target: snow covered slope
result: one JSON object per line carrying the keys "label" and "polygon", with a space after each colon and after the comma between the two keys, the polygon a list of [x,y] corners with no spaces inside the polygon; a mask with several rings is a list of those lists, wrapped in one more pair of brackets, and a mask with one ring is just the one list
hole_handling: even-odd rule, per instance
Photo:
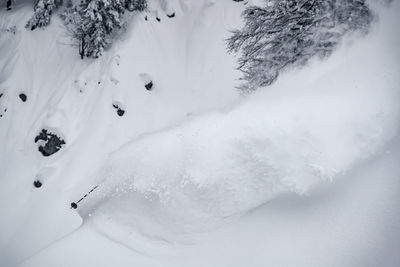
{"label": "snow covered slope", "polygon": [[[239,16],[244,4],[228,0],[214,1],[206,0],[196,1],[183,0],[167,2],[151,1],[148,13],[133,15],[126,33],[101,59],[81,61],[56,17],[48,29],[29,32],[22,27],[32,11],[23,5],[10,12],[0,12],[0,113],[0,182],[0,215],[0,265],[47,266],[268,266],[375,266],[385,259],[388,266],[395,266],[396,255],[388,249],[399,247],[398,207],[399,170],[396,164],[399,157],[400,93],[399,35],[397,31],[399,3],[385,11],[369,36],[345,44],[326,62],[315,61],[307,68],[286,73],[276,84],[242,100],[234,89],[240,74],[236,72],[234,59],[226,53],[224,40],[229,34],[228,30],[240,26]],[[63,138],[67,144],[52,156],[43,158],[33,140],[43,128]],[[69,209],[69,203],[77,200],[96,185],[100,186],[74,210]],[[35,189],[32,184],[36,178],[44,185]],[[113,105],[121,108],[126,112],[119,117]],[[144,86],[150,81],[154,84],[150,92]],[[26,103],[18,97],[21,92],[27,95]],[[6,31],[16,24],[16,34]],[[175,11],[175,18],[166,17]],[[301,195],[286,195],[293,192]]]}
{"label": "snow covered slope", "polygon": [[[179,1],[167,9],[175,8],[175,18],[168,18],[160,4],[152,3],[148,12],[134,16],[122,40],[116,42],[112,49],[97,61],[91,60],[81,61],[59,19],[54,15],[52,25],[45,30],[27,31],[24,26],[31,13],[31,7],[22,3],[11,12],[0,11],[0,70],[1,116],[0,127],[0,178],[6,185],[0,189],[0,200],[7,204],[0,209],[4,219],[1,223],[0,245],[20,252],[19,260],[80,225],[80,218],[67,209],[70,201],[79,199],[87,190],[87,177],[104,163],[109,153],[125,143],[143,134],[154,132],[186,120],[191,116],[232,103],[238,98],[237,92],[233,90],[238,74],[235,69],[234,59],[225,53],[224,39],[229,35],[228,29],[237,27],[241,6],[229,1]],[[43,129],[48,129],[64,139],[66,144],[60,151],[50,157],[44,158],[38,151],[35,136]],[[45,222],[60,226],[57,233],[47,233],[47,228],[38,226]],[[147,91],[144,86],[150,76],[154,84],[152,91]],[[40,179],[44,186],[39,189],[33,188],[32,184],[35,179]],[[117,105],[125,110],[124,117],[119,117],[113,105]],[[36,244],[26,244],[26,253],[20,246],[27,238]],[[18,96],[22,93],[26,94],[27,100],[23,103]],[[18,234],[19,229],[26,229],[26,233]],[[16,33],[8,32],[15,25]],[[161,22],[156,21],[156,15],[161,18]],[[67,220],[61,225],[58,220]],[[28,233],[36,233],[30,238]],[[62,203],[60,208],[55,202]],[[31,226],[32,221],[38,223]]]}

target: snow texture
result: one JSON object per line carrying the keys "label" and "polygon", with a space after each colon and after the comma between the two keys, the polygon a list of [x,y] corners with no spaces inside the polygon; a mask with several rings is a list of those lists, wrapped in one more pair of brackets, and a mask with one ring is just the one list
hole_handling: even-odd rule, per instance
{"label": "snow texture", "polygon": [[[230,30],[242,26],[238,19],[245,6],[245,2],[200,0],[149,1],[148,11],[131,17],[126,33],[100,58],[80,60],[75,48],[68,45],[69,39],[58,17],[54,16],[45,31],[25,31],[24,24],[31,15],[31,9],[18,2],[11,12],[0,11],[0,29],[16,28],[15,33],[0,33],[0,155],[0,266],[332,266],[396,266],[400,259],[397,252],[400,247],[399,208],[400,108],[399,104],[400,40],[398,32],[400,4],[395,1],[389,9],[380,9],[378,20],[367,37],[345,40],[327,61],[312,60],[306,68],[284,72],[275,84],[244,98],[234,89],[240,76],[234,58],[226,52],[225,42]],[[42,128],[58,134],[67,144],[50,157],[42,157],[33,141]],[[80,202],[77,209],[70,209],[71,202],[76,202],[98,184],[96,189]],[[149,78],[155,83],[155,89],[149,92],[143,87]],[[122,117],[117,116],[113,103],[127,110]],[[25,103],[18,96],[22,91],[29,97]],[[37,188],[32,184],[39,180],[43,186]],[[174,11],[175,18],[167,18]]]}

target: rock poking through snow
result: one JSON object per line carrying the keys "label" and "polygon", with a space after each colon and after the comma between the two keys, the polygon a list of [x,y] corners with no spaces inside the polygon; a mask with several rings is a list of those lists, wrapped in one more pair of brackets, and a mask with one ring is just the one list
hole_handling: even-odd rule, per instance
{"label": "rock poking through snow", "polygon": [[0,107],[0,118],[4,116],[7,111],[7,108],[5,107]]}
{"label": "rock poking through snow", "polygon": [[149,91],[153,89],[153,81],[150,75],[146,73],[142,73],[140,74],[139,75],[139,76],[142,80],[146,89],[147,90]]}
{"label": "rock poking through snow", "polygon": [[43,185],[42,184],[40,180],[35,180],[33,184],[35,186],[33,187],[39,188]]}
{"label": "rock poking through snow", "polygon": [[59,151],[62,147],[62,145],[66,144],[64,140],[57,136],[56,134],[52,133],[45,129],[41,129],[43,130],[35,137],[35,143],[39,143],[40,144],[38,149],[42,154],[43,156],[47,157]]}
{"label": "rock poking through snow", "polygon": [[145,84],[145,88],[149,91],[152,90],[153,86],[153,82],[151,80],[149,83]]}
{"label": "rock poking through snow", "polygon": [[22,102],[26,102],[27,101],[27,97],[26,94],[22,93],[20,93],[19,95],[19,99],[20,98]]}
{"label": "rock poking through snow", "polygon": [[123,116],[125,112],[125,110],[120,106],[122,105],[116,102],[114,102],[113,105],[114,108],[117,109],[117,115],[119,116]]}

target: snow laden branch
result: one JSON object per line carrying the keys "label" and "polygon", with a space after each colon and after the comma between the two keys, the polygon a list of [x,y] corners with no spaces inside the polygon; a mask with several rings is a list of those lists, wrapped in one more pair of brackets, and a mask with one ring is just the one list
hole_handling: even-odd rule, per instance
{"label": "snow laden branch", "polygon": [[[147,7],[147,0],[82,0],[79,5],[74,6],[71,0],[66,2],[66,6],[61,14],[61,17],[67,26],[67,30],[74,41],[75,45],[79,46],[79,53],[82,59],[85,57],[91,57],[96,58],[102,55],[103,51],[109,47],[115,37],[116,30],[122,27],[124,23],[124,14],[126,10],[131,11],[144,11]],[[49,25],[51,21],[51,17],[55,10],[62,5],[62,0],[38,0],[34,7],[34,13],[27,23],[26,28],[32,30],[39,28],[43,28]]]}
{"label": "snow laden branch", "polygon": [[364,0],[272,0],[266,2],[264,7],[252,6],[246,9],[242,15],[246,24],[242,29],[233,31],[233,35],[228,40],[228,50],[233,53],[239,54],[238,69],[242,71],[244,83],[239,88],[245,91],[251,91],[263,86],[268,86],[276,80],[280,72],[291,65],[304,65],[312,56],[326,57],[330,55],[346,32],[358,30],[366,33],[373,18],[371,11]]}
{"label": "snow laden branch", "polygon": [[78,7],[69,7],[62,15],[70,34],[75,43],[79,46],[79,53],[82,59],[85,57],[90,57],[97,58],[102,55],[103,51],[110,46],[115,36],[115,31],[123,26],[124,21],[123,17],[125,10],[132,11],[143,11],[147,6],[146,0],[83,0]]}
{"label": "snow laden branch", "polygon": [[33,30],[39,27],[40,28],[45,27],[49,25],[51,20],[51,16],[56,7],[60,5],[61,3],[60,1],[50,0],[38,0],[35,5],[34,8],[34,13],[32,17],[28,21],[26,25],[26,28]]}

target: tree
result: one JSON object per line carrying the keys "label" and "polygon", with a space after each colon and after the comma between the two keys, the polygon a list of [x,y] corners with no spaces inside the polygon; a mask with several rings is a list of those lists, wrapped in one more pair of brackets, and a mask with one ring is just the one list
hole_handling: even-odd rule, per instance
{"label": "tree", "polygon": [[250,91],[260,87],[269,85],[275,81],[281,71],[292,65],[304,65],[312,56],[328,57],[346,32],[353,30],[367,31],[372,18],[371,12],[364,0],[269,0],[263,7],[253,6],[247,8],[242,15],[245,22],[243,29],[234,31],[232,36],[228,40],[228,51],[235,53],[240,53],[238,69],[242,71],[245,83],[240,86],[242,90]]}
{"label": "tree", "polygon": [[110,37],[114,30],[122,26],[122,16],[124,12],[124,2],[117,0],[83,0],[80,5],[79,10],[80,23],[77,27],[78,37],[80,38],[81,46],[81,51],[84,56],[98,58],[105,49],[109,46],[111,42]]}
{"label": "tree", "polygon": [[97,58],[102,55],[103,51],[109,47],[115,37],[117,30],[122,27],[124,21],[123,16],[125,11],[129,6],[133,10],[142,10],[146,8],[147,4],[146,0],[82,0],[81,4],[77,7],[76,6],[68,8],[61,16],[67,26],[68,31],[79,47],[79,53],[82,59],[85,57],[90,57]]}
{"label": "tree", "polygon": [[50,24],[51,16],[53,11],[56,7],[56,3],[55,0],[38,0],[35,5],[34,8],[34,14],[31,19],[27,21],[26,27],[32,30],[36,29],[38,27],[44,27],[49,25]]}
{"label": "tree", "polygon": [[142,11],[146,9],[147,7],[147,0],[126,0],[125,2],[125,6],[127,10],[132,11]]}
{"label": "tree", "polygon": [[12,0],[6,0],[6,7],[7,11],[11,10],[12,8]]}

